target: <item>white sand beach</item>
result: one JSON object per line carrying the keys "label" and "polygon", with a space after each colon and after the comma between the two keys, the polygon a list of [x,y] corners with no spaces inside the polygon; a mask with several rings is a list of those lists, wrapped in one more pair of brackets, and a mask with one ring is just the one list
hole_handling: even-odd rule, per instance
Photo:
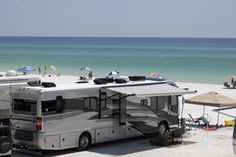
{"label": "white sand beach", "polygon": [[[148,138],[141,138],[110,142],[106,143],[93,145],[88,151],[81,152],[77,152],[73,149],[61,151],[50,151],[45,154],[45,156],[72,157],[81,156],[86,157],[97,156],[101,157],[114,156],[141,157],[147,156],[150,157],[154,156],[165,157],[175,156],[176,157],[197,157],[201,156],[208,157],[232,157],[236,155],[233,148],[232,141],[233,127],[224,127],[217,130],[211,131],[206,131],[202,129],[196,129],[194,128],[186,133],[185,137],[182,144],[174,145],[166,147],[162,147],[156,146],[150,144]],[[177,85],[182,88],[188,88],[191,90],[197,90],[196,94],[185,95],[186,99],[198,94],[212,91],[220,93],[236,100],[236,89],[224,89],[223,85],[207,84],[188,83],[178,82]],[[194,117],[198,117],[202,116],[203,107],[198,105],[185,104],[184,109],[183,117],[189,118],[188,114],[190,114]],[[74,76],[63,76],[57,77],[51,76],[53,77],[42,77],[42,81],[49,81],[53,78],[55,80],[59,83],[74,82],[78,80],[78,77]],[[216,112],[212,112],[213,107],[206,107],[206,112],[212,119],[210,124],[216,124],[217,114]],[[233,119],[224,115],[220,115],[220,124],[224,125],[224,120],[228,120]],[[30,156],[18,152],[14,152],[13,155],[15,157],[21,157]],[[233,115],[236,115],[235,110],[231,110],[226,112]]]}

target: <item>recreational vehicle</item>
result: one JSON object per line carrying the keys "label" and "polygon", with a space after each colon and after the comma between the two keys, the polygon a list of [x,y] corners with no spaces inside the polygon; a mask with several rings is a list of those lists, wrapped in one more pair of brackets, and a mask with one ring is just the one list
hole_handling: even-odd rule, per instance
{"label": "recreational vehicle", "polygon": [[9,72],[4,75],[0,75],[0,123],[8,121],[9,117],[10,105],[10,97],[9,93],[16,89],[17,88],[24,86],[27,86],[27,82],[39,82],[40,78],[36,75],[16,75],[18,76],[8,74]]}
{"label": "recreational vehicle", "polygon": [[194,92],[181,89],[169,84],[165,81],[142,80],[144,81],[131,81],[127,83],[118,83],[96,84],[92,81],[80,83],[42,86],[38,87],[26,87],[17,89],[11,96],[12,103],[11,114],[11,121],[13,133],[14,144],[19,148],[34,150],[60,150],[74,147],[80,150],[86,150],[92,144],[114,140],[127,138],[160,132],[164,132],[171,127],[178,125],[179,105],[180,103],[179,98],[186,94]]}

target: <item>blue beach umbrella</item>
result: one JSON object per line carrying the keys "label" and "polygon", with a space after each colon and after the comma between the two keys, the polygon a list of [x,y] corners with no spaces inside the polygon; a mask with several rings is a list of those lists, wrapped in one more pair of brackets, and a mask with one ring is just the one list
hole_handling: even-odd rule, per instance
{"label": "blue beach umbrella", "polygon": [[19,72],[28,73],[28,72],[37,71],[33,68],[28,66],[24,66],[16,70]]}

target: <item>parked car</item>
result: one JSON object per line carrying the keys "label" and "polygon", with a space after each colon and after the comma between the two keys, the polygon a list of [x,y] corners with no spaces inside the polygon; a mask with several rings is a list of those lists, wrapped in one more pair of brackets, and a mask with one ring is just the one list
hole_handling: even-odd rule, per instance
{"label": "parked car", "polygon": [[9,126],[5,125],[0,125],[0,156],[3,157],[1,156],[9,157],[11,156],[12,142],[11,132]]}

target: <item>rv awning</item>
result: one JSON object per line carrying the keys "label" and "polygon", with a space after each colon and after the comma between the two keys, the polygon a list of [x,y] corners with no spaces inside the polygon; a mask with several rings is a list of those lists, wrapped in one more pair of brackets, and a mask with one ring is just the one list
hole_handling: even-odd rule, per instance
{"label": "rv awning", "polygon": [[132,86],[114,87],[106,88],[111,91],[116,92],[127,95],[134,95],[138,97],[146,97],[159,96],[176,95],[181,95],[194,93],[197,91],[190,91],[175,87],[171,85],[167,84],[155,84],[151,85],[148,85]]}

